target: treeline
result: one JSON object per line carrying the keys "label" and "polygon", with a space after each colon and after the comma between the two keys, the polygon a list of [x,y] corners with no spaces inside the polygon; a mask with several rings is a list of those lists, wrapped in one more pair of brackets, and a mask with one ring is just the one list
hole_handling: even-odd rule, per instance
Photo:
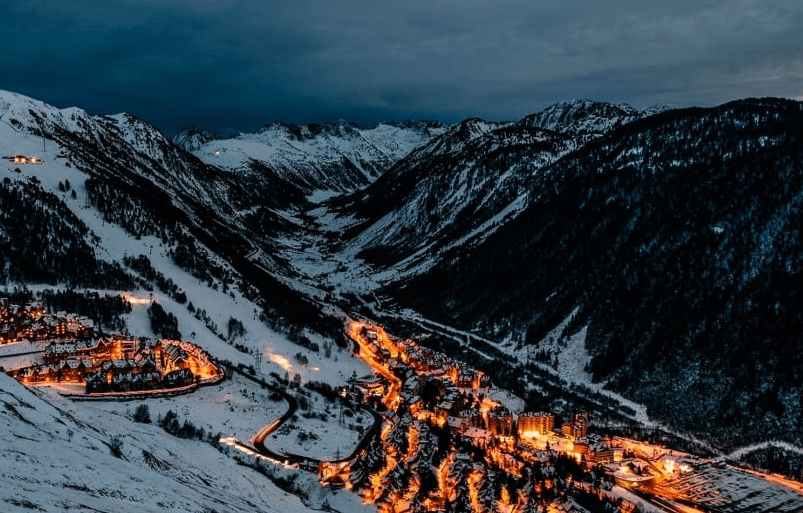
{"label": "treeline", "polygon": [[178,328],[178,319],[170,312],[166,312],[160,303],[153,301],[147,311],[153,333],[162,338],[174,340],[182,340],[182,336]]}
{"label": "treeline", "polygon": [[173,217],[166,215],[166,210],[159,210],[153,205],[149,205],[138,199],[97,178],[88,178],[85,182],[88,202],[102,213],[104,221],[122,226],[129,233],[137,237],[148,236],[154,236],[166,243],[173,239],[180,230],[178,224],[166,222]]}
{"label": "treeline", "polygon": [[99,240],[93,239],[86,225],[76,217],[63,201],[53,194],[44,190],[37,178],[31,177],[24,181],[13,181],[6,176],[0,184],[0,282],[64,284],[71,286],[88,286],[100,288],[125,289],[132,285],[132,281],[118,265],[111,265],[96,258],[95,252],[88,239],[97,244]]}
{"label": "treeline", "polygon": [[119,295],[102,295],[97,292],[66,290],[62,291],[49,289],[45,289],[38,295],[50,312],[64,311],[88,317],[95,321],[96,329],[102,327],[107,329],[111,332],[122,332],[125,327],[125,316],[130,313],[132,309],[131,304]]}
{"label": "treeline", "polygon": [[158,425],[170,434],[180,438],[203,440],[207,434],[202,427],[197,427],[191,422],[187,420],[180,421],[177,414],[170,409],[165,415],[157,420]]}
{"label": "treeline", "polygon": [[155,284],[158,289],[172,297],[180,304],[187,303],[187,298],[186,293],[177,286],[171,279],[164,276],[164,274],[153,268],[149,259],[146,255],[141,254],[136,257],[129,255],[125,255],[122,262],[128,267],[138,273],[141,278],[140,283],[146,290],[153,290],[152,284]]}
{"label": "treeline", "polygon": [[221,281],[222,292],[227,292],[230,285],[236,282],[236,278],[230,269],[212,258],[207,251],[191,236],[183,232],[175,239],[176,243],[174,248],[170,250],[169,254],[175,263],[181,268],[187,271],[200,280],[206,281],[208,286],[216,290],[218,286],[216,281]]}
{"label": "treeline", "polygon": [[229,284],[235,281],[233,274],[222,264],[214,260],[186,229],[173,219],[169,206],[154,204],[124,192],[112,185],[97,178],[90,178],[85,181],[89,202],[101,211],[105,221],[119,225],[137,238],[144,236],[153,236],[159,238],[164,245],[174,246],[168,253],[176,264],[199,279],[207,282],[210,287],[217,287],[215,280],[221,281],[225,293]]}

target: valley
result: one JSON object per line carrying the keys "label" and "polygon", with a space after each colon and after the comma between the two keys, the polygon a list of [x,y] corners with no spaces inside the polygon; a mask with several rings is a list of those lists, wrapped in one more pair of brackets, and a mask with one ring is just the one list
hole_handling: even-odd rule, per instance
{"label": "valley", "polygon": [[[67,509],[106,511],[109,503],[169,511],[614,511],[801,511],[801,456],[797,289],[800,268],[799,235],[792,222],[800,207],[800,102],[747,100],[711,109],[647,110],[583,101],[562,103],[516,122],[387,123],[368,129],[342,122],[302,127],[279,124],[225,139],[187,129],[170,141],[148,124],[126,114],[96,117],[78,109],[60,109],[4,91],[0,97],[0,181],[0,251],[4,294],[14,304],[44,304],[39,325],[0,325],[0,365],[21,378],[27,389],[3,375],[3,420],[10,434],[5,450],[14,456],[0,478],[1,497],[12,511]],[[141,395],[156,380],[113,383],[129,400],[78,401],[80,383],[48,386],[65,367],[46,374],[44,341],[55,335],[80,338],[79,325],[121,345],[150,340],[209,355],[211,383],[180,394]],[[41,467],[56,476],[20,493],[13,484]],[[173,360],[153,366],[162,379],[177,368]],[[93,458],[115,471],[103,476]],[[52,443],[60,446],[51,460],[45,456]],[[128,484],[113,485],[118,472]]]}

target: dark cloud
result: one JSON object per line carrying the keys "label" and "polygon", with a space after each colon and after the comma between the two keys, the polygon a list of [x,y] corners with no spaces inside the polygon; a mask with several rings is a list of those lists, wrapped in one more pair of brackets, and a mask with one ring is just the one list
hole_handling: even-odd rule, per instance
{"label": "dark cloud", "polygon": [[128,111],[170,132],[187,122],[220,131],[249,130],[276,119],[299,123],[344,118],[367,124],[384,119],[433,118],[452,121],[471,116],[499,119],[516,119],[558,100],[585,97],[636,105],[710,105],[745,96],[803,97],[803,32],[797,27],[803,16],[803,4],[796,0],[673,1],[657,5],[636,0],[543,2],[521,1],[438,0],[394,3],[362,0],[273,2],[206,0],[74,0],[70,2],[10,0],[0,22],[0,62],[4,71],[0,86],[65,107],[75,105],[97,113]]}

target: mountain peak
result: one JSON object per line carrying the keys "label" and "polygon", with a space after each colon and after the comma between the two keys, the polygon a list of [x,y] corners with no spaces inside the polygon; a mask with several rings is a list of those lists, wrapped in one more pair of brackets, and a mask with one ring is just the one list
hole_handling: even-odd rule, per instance
{"label": "mountain peak", "polygon": [[573,135],[591,136],[600,135],[615,127],[647,115],[626,104],[615,104],[585,99],[577,99],[556,103],[538,112],[524,118],[519,122],[528,125]]}
{"label": "mountain peak", "polygon": [[200,129],[193,125],[185,125],[170,139],[173,143],[187,151],[191,152],[199,149],[204,145],[212,141],[222,139],[219,135],[211,131]]}

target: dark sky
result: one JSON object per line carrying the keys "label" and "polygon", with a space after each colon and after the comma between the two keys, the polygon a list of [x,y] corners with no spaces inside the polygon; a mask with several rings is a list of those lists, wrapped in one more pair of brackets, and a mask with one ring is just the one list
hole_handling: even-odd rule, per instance
{"label": "dark sky", "polygon": [[382,120],[437,119],[450,123],[473,115],[494,120],[518,119],[557,101],[580,98],[629,103],[635,107],[709,105],[750,96],[778,96],[803,99],[803,3],[799,0],[667,0],[659,3],[640,0],[487,0],[394,0],[285,0],[4,0],[0,21],[0,88],[19,92],[61,107],[79,106],[93,113],[129,112],[170,133],[188,122],[223,134],[253,130],[272,120],[303,123],[345,119],[368,125]]}

